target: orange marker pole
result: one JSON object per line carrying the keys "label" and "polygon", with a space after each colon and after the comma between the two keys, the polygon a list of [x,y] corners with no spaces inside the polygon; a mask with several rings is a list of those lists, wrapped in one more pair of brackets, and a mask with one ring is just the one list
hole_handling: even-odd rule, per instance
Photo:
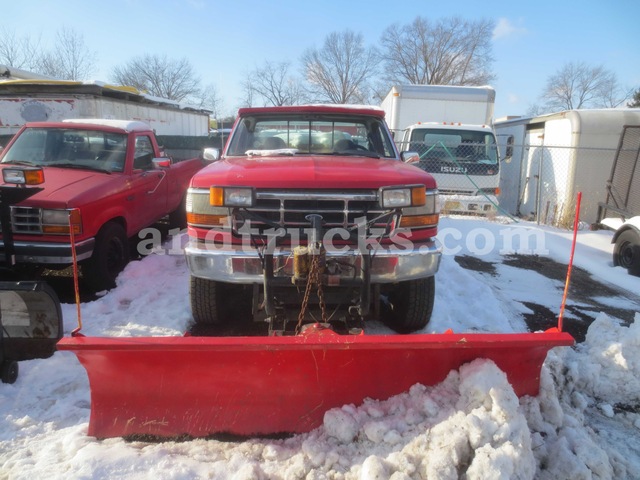
{"label": "orange marker pole", "polygon": [[71,336],[77,336],[82,328],[82,323],[80,302],[79,287],[79,275],[75,244],[74,227],[72,223],[72,216],[70,211],[69,218],[70,240],[72,253],[74,286],[76,306],[77,310],[77,317],[78,327],[71,332]]}
{"label": "orange marker pole", "polygon": [[582,192],[577,192],[576,209],[573,228],[573,238],[565,285],[558,321],[558,331],[562,332],[563,324],[563,319],[566,302],[570,280],[577,238],[577,234],[579,222],[579,216]]}

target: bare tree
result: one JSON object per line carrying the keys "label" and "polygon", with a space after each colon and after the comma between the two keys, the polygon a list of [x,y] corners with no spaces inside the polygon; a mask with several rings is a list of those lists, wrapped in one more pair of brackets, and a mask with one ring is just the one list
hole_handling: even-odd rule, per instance
{"label": "bare tree", "polygon": [[200,101],[197,106],[211,111],[211,116],[214,118],[219,118],[222,114],[223,102],[219,96],[216,86],[213,84],[209,84],[201,90],[200,96]]}
{"label": "bare tree", "polygon": [[96,54],[88,50],[85,45],[83,36],[70,28],[64,27],[56,33],[56,40],[53,50],[42,53],[37,60],[37,71],[42,74],[66,80],[81,80],[86,79],[94,73],[96,68]]}
{"label": "bare tree", "polygon": [[199,79],[194,73],[193,68],[186,58],[175,60],[169,59],[165,56],[147,54],[133,59],[124,65],[115,67],[111,76],[114,81],[122,85],[132,86],[155,96],[178,101],[192,101],[203,98]]}
{"label": "bare tree", "polygon": [[327,101],[338,104],[355,103],[368,103],[370,96],[370,80],[376,72],[378,59],[377,50],[373,47],[365,48],[362,35],[347,30],[341,33],[333,32],[326,38],[322,49],[307,49],[302,58],[303,69],[306,79],[310,86],[309,92],[320,101]]}
{"label": "bare tree", "polygon": [[15,32],[3,27],[0,31],[0,64],[21,69],[33,70],[37,64],[37,60],[38,43],[33,43],[29,37],[16,37]]}
{"label": "bare tree", "polygon": [[446,18],[433,22],[418,16],[410,25],[402,25],[394,24],[386,29],[381,38],[381,42],[383,50],[382,57],[385,68],[385,79],[390,83],[433,84],[450,85],[483,85],[491,83],[495,77],[490,68],[493,61],[491,40],[495,22],[490,20],[467,21],[458,17]]}
{"label": "bare tree", "polygon": [[258,67],[248,75],[248,79],[243,83],[243,87],[250,105],[255,101],[256,95],[262,99],[265,105],[281,106],[284,105],[293,105],[301,102],[304,98],[303,91],[298,80],[292,77],[289,73],[290,64],[287,62],[276,63],[267,61],[262,67]]}
{"label": "bare tree", "polygon": [[615,74],[601,66],[590,66],[583,62],[571,62],[566,64],[556,73],[549,77],[541,97],[542,102],[548,111],[577,109],[584,108],[603,108],[619,106],[631,93],[622,93]]}
{"label": "bare tree", "polygon": [[243,107],[250,107],[254,105],[254,97],[256,93],[253,87],[253,80],[250,75],[243,83],[242,85],[244,96],[241,102]]}

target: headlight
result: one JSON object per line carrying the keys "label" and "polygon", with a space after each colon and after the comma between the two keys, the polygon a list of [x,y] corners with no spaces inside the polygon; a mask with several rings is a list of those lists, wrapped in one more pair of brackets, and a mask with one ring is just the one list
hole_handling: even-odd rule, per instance
{"label": "headlight", "polygon": [[414,207],[425,205],[426,199],[426,190],[424,185],[417,186],[389,187],[381,187],[379,195],[380,201],[382,208],[391,208]]}
{"label": "headlight", "polygon": [[190,188],[187,193],[186,202],[186,211],[188,224],[193,226],[214,227],[222,228],[226,226],[229,213],[228,208],[212,206],[210,202],[210,191],[203,189],[196,189]]}
{"label": "headlight", "polygon": [[439,219],[440,204],[438,192],[437,190],[430,190],[425,192],[425,200],[423,206],[413,207],[407,207],[402,209],[402,215],[399,226],[402,228],[431,228],[437,226]]}
{"label": "headlight", "polygon": [[221,207],[251,207],[254,202],[254,192],[252,187],[214,187],[216,186],[210,188],[210,202],[212,206]]}
{"label": "headlight", "polygon": [[3,181],[8,184],[29,185],[38,185],[44,183],[44,173],[42,168],[17,167],[19,168],[7,168],[3,169]]}
{"label": "headlight", "polygon": [[79,209],[72,209],[68,210],[64,209],[42,209],[42,232],[46,234],[61,234],[68,235],[70,232],[70,225],[73,229],[73,234],[82,234],[81,214]]}

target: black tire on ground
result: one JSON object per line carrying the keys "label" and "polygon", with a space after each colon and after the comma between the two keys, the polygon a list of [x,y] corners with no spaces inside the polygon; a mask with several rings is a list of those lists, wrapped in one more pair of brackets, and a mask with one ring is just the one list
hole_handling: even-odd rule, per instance
{"label": "black tire on ground", "polygon": [[614,266],[620,266],[627,269],[629,274],[636,276],[640,276],[640,234],[633,230],[629,229],[621,233],[616,240],[613,253],[613,260]]}
{"label": "black tire on ground", "polygon": [[0,378],[3,383],[12,384],[16,381],[18,376],[19,370],[18,362],[11,360],[5,360],[2,364],[0,368]]}
{"label": "black tire on ground", "polygon": [[93,255],[83,264],[82,269],[83,276],[92,288],[98,291],[108,289],[115,287],[115,281],[117,276],[125,267],[129,261],[130,255],[129,249],[130,247],[124,227],[118,223],[114,222],[109,222],[102,227],[98,233],[95,244]]}
{"label": "black tire on ground", "polygon": [[190,276],[190,299],[192,314],[196,325],[217,325],[244,324],[251,321],[252,292],[250,286],[242,284],[231,284]]}
{"label": "black tire on ground", "polygon": [[399,333],[410,333],[422,329],[429,323],[433,308],[435,293],[435,277],[400,282],[383,291],[387,296],[387,302],[382,309],[382,320],[386,325]]}
{"label": "black tire on ground", "polygon": [[177,208],[169,214],[168,220],[170,229],[178,228],[182,230],[187,227],[186,204],[186,197],[184,197]]}

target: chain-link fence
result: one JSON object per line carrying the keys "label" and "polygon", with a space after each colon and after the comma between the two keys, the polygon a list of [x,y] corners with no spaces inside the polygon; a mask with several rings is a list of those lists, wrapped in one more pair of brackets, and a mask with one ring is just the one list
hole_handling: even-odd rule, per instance
{"label": "chain-link fence", "polygon": [[[579,191],[583,192],[580,221],[590,224],[597,222],[598,203],[607,198],[607,186],[616,152],[616,148],[582,148],[525,144],[518,145],[500,146],[500,162],[495,161],[496,155],[487,154],[487,145],[473,145],[480,153],[473,155],[463,155],[455,149],[444,153],[434,150],[427,155],[413,144],[412,150],[421,152],[419,167],[434,174],[445,205],[449,196],[484,196],[497,199],[497,214],[521,218],[552,226],[571,228],[575,214],[576,195]],[[495,187],[499,187],[499,195],[491,197]],[[431,154],[441,153],[437,158]]]}
{"label": "chain-link fence", "polygon": [[495,214],[498,208],[497,191],[500,179],[498,150],[492,136],[484,132],[468,131],[464,139],[456,130],[444,134],[427,133],[424,137],[431,137],[429,142],[412,141],[405,145],[399,144],[399,150],[409,150],[417,153],[420,159],[415,165],[433,175],[442,196],[442,213],[473,213],[489,215]]}
{"label": "chain-link fence", "polygon": [[580,221],[590,224],[597,222],[598,203],[603,201],[607,194],[606,184],[610,176],[616,152],[616,148],[582,148],[540,145],[512,145],[512,154],[501,163],[501,185],[500,208],[513,215],[543,224],[571,228],[575,214],[575,204],[577,193],[582,191],[583,195]]}
{"label": "chain-link fence", "polygon": [[598,215],[598,222],[609,216],[618,217],[624,220],[640,214],[640,125],[624,126],[620,145],[610,178],[607,184],[607,199],[601,203]]}

